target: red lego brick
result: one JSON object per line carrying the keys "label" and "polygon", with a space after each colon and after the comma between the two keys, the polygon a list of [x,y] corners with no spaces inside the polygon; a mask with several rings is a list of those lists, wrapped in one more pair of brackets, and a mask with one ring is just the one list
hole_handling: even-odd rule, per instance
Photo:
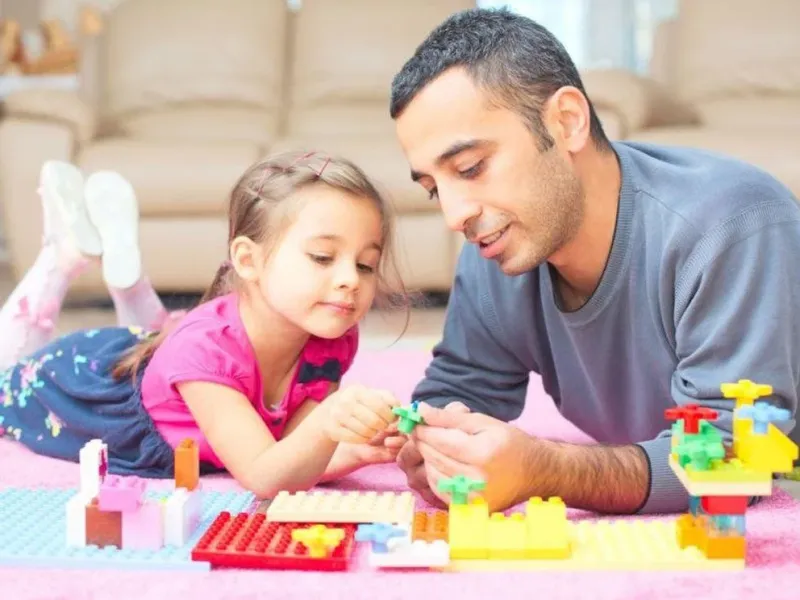
{"label": "red lego brick", "polygon": [[701,498],[701,506],[703,511],[709,515],[745,515],[748,503],[748,497],[744,496],[705,496]]}
{"label": "red lego brick", "polygon": [[99,507],[98,499],[94,498],[86,508],[85,519],[86,545],[94,545],[100,548],[108,546],[114,546],[121,550],[122,546],[122,513],[117,511],[102,511]]}
{"label": "red lego brick", "polygon": [[356,524],[327,524],[345,530],[344,538],[327,558],[312,558],[304,544],[292,540],[292,530],[302,528],[308,528],[313,524],[280,523],[268,522],[264,513],[249,514],[241,512],[233,517],[229,511],[220,513],[193,549],[191,554],[192,560],[206,562],[218,567],[334,571],[344,571],[348,568],[354,547]]}

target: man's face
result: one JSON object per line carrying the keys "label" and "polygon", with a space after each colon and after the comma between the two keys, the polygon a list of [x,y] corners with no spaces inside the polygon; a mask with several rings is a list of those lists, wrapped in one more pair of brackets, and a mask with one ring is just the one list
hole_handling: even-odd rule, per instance
{"label": "man's face", "polygon": [[583,216],[583,189],[566,152],[559,147],[558,127],[554,127],[555,146],[543,152],[538,149],[536,138],[522,118],[511,110],[491,106],[485,93],[476,87],[464,69],[451,69],[431,82],[412,100],[396,122],[396,131],[410,165],[413,177],[439,202],[448,226],[453,230],[463,232],[468,241],[479,245],[481,254],[486,258],[495,260],[507,275],[517,275],[533,269],[548,259],[575,234]]}

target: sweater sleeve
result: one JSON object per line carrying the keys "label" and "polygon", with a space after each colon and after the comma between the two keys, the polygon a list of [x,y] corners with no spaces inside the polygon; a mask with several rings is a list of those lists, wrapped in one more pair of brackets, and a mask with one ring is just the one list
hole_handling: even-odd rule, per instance
{"label": "sweater sleeve", "polygon": [[[694,403],[717,410],[718,418],[713,424],[719,429],[725,442],[731,442],[734,400],[722,397],[720,384],[746,379],[773,386],[773,397],[761,399],[791,411],[792,421],[774,424],[786,434],[794,428],[800,378],[800,281],[797,264],[800,253],[800,212],[794,203],[763,203],[707,234],[694,249],[676,281],[674,318],[677,365],[671,381],[672,397],[677,406]],[[688,494],[668,465],[671,444],[669,428],[652,440],[639,444],[648,457],[651,473],[650,495],[640,512],[659,513],[687,510]]]}
{"label": "sweater sleeve", "polygon": [[461,252],[447,309],[442,340],[433,348],[433,358],[426,370],[424,378],[417,386],[412,396],[413,400],[423,401],[433,406],[442,407],[454,401],[460,401],[473,411],[483,413],[504,421],[511,421],[520,416],[524,407],[530,371],[497,337],[496,318],[493,313],[493,303],[483,296],[489,288],[488,283],[481,278],[481,260],[474,248],[468,246]]}

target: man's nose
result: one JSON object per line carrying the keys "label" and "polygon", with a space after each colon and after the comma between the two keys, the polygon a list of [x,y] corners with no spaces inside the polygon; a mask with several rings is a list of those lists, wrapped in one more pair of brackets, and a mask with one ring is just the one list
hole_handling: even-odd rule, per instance
{"label": "man's nose", "polygon": [[478,216],[481,212],[481,208],[479,204],[460,195],[450,192],[443,196],[440,195],[439,202],[446,223],[449,228],[454,231],[464,231],[469,221]]}

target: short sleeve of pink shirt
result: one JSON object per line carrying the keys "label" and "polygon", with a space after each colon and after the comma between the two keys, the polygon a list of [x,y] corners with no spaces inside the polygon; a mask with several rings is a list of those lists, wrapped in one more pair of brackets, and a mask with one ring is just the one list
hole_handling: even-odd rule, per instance
{"label": "short sleeve of pink shirt", "polygon": [[191,381],[210,382],[235,389],[247,397],[276,439],[280,438],[287,423],[300,405],[307,399],[322,401],[327,397],[332,383],[338,382],[351,366],[358,347],[358,330],[354,327],[338,339],[330,340],[312,337],[304,348],[297,370],[284,398],[278,406],[267,409],[263,401],[263,385],[254,351],[239,315],[237,296],[230,294],[209,301],[189,312],[161,344],[145,368],[141,390],[143,405],[153,420],[156,428],[172,447],[176,447],[183,439],[190,438],[197,442],[201,461],[210,463],[218,468],[223,466],[203,435],[177,389],[178,384]]}

